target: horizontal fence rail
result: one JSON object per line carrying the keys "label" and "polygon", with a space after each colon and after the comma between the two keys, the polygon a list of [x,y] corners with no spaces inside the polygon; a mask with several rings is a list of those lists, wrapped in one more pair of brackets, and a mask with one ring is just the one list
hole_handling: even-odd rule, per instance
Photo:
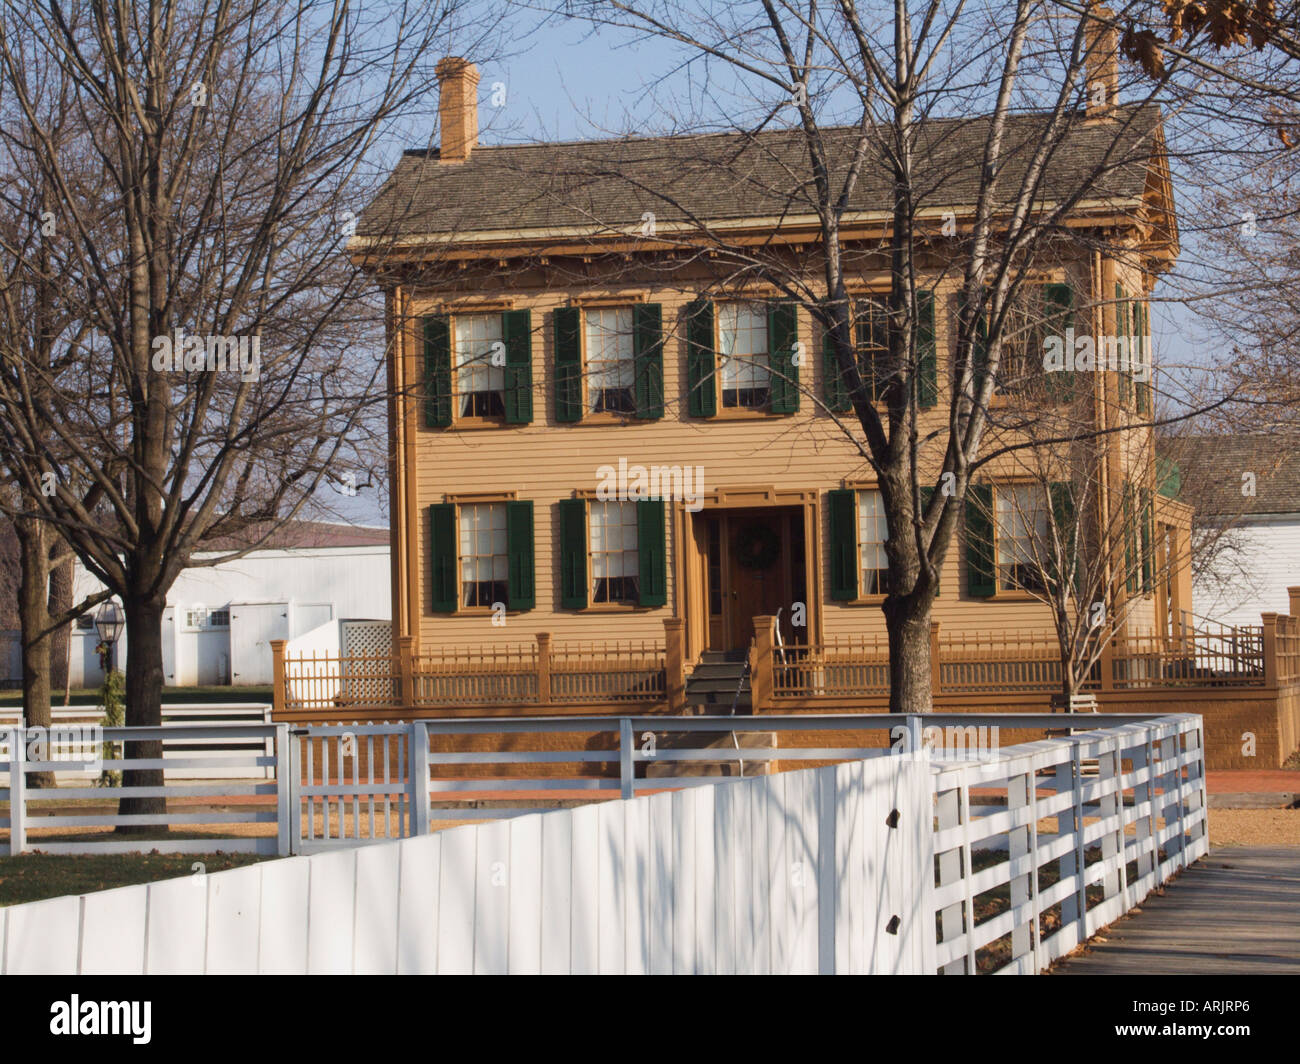
{"label": "horizontal fence rail", "polygon": [[[808,720],[656,717],[448,721],[276,730],[284,822],[302,825],[305,810],[332,801],[357,812],[387,802],[392,841],[343,846],[305,856],[217,873],[0,910],[4,973],[363,972],[1025,973],[1039,971],[1136,903],[1207,849],[1203,727],[1199,716],[997,714],[912,717],[829,716],[810,738]],[[439,804],[486,781],[453,773],[490,767],[511,774],[487,781],[500,793],[542,793],[532,809],[500,808],[496,821],[429,831],[446,812]],[[672,765],[691,772],[710,762],[737,771],[734,777],[648,777],[649,768]],[[752,748],[745,745],[760,727],[815,746]],[[559,765],[581,768],[597,794],[542,773]],[[797,770],[739,776],[779,757]],[[1046,737],[1000,746],[998,728]],[[398,780],[389,763],[404,759],[408,778]],[[975,743],[953,749],[954,733]]]}

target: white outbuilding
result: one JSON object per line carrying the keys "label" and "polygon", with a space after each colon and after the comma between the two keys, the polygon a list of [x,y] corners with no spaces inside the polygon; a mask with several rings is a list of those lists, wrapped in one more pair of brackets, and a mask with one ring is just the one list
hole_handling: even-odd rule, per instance
{"label": "white outbuilding", "polygon": [[[299,646],[337,652],[342,642],[361,636],[386,644],[390,609],[389,530],[384,528],[295,521],[278,530],[260,549],[238,558],[213,565],[196,565],[183,571],[168,592],[162,632],[165,682],[168,686],[270,684],[272,680],[271,640],[286,639]],[[78,619],[70,640],[70,682],[73,687],[98,685],[103,676],[95,650],[98,639],[92,613]],[[98,580],[77,564],[73,594],[77,600],[103,587]],[[116,645],[116,662],[127,662],[129,632]],[[230,552],[196,554],[196,562]]]}

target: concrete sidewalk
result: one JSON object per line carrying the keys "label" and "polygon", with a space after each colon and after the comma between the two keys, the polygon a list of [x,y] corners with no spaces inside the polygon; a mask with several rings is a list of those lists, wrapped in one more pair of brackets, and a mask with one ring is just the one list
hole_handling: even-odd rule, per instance
{"label": "concrete sidewalk", "polygon": [[1197,862],[1170,883],[1163,894],[1150,896],[1133,912],[1117,921],[1086,947],[1088,953],[1063,959],[1052,970],[1052,974],[1075,975],[1141,974],[1154,976],[1179,975],[1300,974],[1300,847],[1223,848]]}

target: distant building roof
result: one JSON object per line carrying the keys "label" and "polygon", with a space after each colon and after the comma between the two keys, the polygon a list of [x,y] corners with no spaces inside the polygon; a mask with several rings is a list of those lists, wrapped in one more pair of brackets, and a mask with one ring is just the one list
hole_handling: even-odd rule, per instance
{"label": "distant building roof", "polygon": [[259,537],[264,534],[266,525],[258,525],[239,535],[223,537],[204,542],[202,549],[206,551],[221,551],[238,550],[254,543],[259,550],[306,548],[336,548],[381,545],[389,545],[390,533],[387,528],[312,521],[291,521],[272,531],[264,542],[258,543]]}
{"label": "distant building roof", "polygon": [[1181,497],[1194,506],[1198,516],[1229,518],[1238,516],[1300,513],[1300,437],[1258,434],[1181,436],[1161,440],[1161,456],[1176,464]]}

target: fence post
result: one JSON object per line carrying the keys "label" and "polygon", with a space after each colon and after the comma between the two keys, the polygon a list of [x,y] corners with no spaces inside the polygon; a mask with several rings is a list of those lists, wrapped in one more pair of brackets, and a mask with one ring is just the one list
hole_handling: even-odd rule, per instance
{"label": "fence post", "polygon": [[426,721],[414,721],[410,723],[408,785],[410,789],[412,835],[427,835],[430,830],[430,780],[429,741]]}
{"label": "fence post", "polygon": [[774,687],[774,674],[773,661],[774,657],[776,617],[768,614],[753,617],[754,638],[750,651],[751,712],[757,714],[769,709]]}
{"label": "fence post", "polygon": [[1262,614],[1263,628],[1263,643],[1264,687],[1273,688],[1277,686],[1278,678],[1277,645],[1277,632],[1278,614],[1274,612],[1266,612]]}
{"label": "fence post", "polygon": [[286,703],[285,678],[285,654],[286,640],[278,639],[270,641],[273,658],[273,713],[276,718],[283,713]]}
{"label": "fence post", "polygon": [[548,705],[551,699],[551,634],[547,632],[540,632],[536,634],[537,650],[537,700],[539,705]]}
{"label": "fence post", "polygon": [[920,715],[912,713],[906,715],[906,725],[908,736],[908,748],[906,752],[914,757],[919,757],[924,749],[924,733]]}
{"label": "fence post", "polygon": [[942,689],[941,678],[940,644],[939,642],[940,622],[932,619],[930,626],[930,656],[932,677],[931,681],[932,689],[932,696],[940,693]]}
{"label": "fence post", "polygon": [[25,764],[25,729],[20,726],[16,726],[9,730],[10,740],[10,761],[9,803],[10,807],[9,852],[11,856],[23,853],[26,849]]}
{"label": "fence post", "polygon": [[405,635],[398,638],[399,702],[399,707],[414,709],[416,704],[414,676],[415,636]]}
{"label": "fence post", "polygon": [[288,723],[278,723],[274,729],[275,773],[277,804],[277,856],[289,856],[291,851],[291,813],[293,806],[292,795],[297,792],[299,782],[292,777],[293,760],[290,756],[291,741]]}
{"label": "fence post", "polygon": [[620,720],[619,742],[620,762],[620,785],[621,799],[631,799],[634,795],[634,774],[633,753],[634,739],[631,719],[623,716]]}
{"label": "fence post", "polygon": [[684,637],[684,622],[679,618],[668,618],[664,620],[665,638],[665,697],[669,712],[674,713],[681,712],[685,704]]}
{"label": "fence post", "polygon": [[1289,600],[1289,615],[1293,618],[1300,618],[1300,587],[1288,587],[1287,589]]}
{"label": "fence post", "polygon": [[[311,743],[310,735],[305,728],[298,731],[290,730],[288,734],[287,767],[290,791],[290,801],[288,817],[290,854],[297,852],[302,829],[301,817],[303,813],[301,796],[302,774],[301,751],[301,736],[306,736],[306,742]],[[306,812],[311,830],[314,834],[314,815],[313,800],[309,800]]]}

